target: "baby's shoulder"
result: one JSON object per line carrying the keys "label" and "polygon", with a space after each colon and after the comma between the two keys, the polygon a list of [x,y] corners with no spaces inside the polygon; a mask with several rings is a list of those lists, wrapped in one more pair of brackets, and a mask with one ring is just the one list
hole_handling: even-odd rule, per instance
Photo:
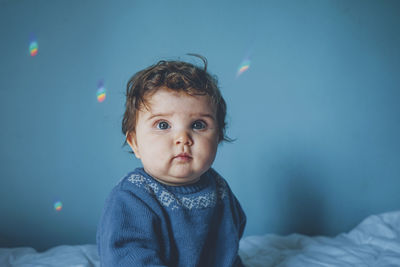
{"label": "baby's shoulder", "polygon": [[215,181],[217,185],[217,187],[225,189],[229,189],[228,183],[227,182],[215,169],[211,168],[210,168],[208,172]]}
{"label": "baby's shoulder", "polygon": [[155,201],[154,195],[158,189],[157,185],[150,179],[144,175],[139,172],[141,171],[135,170],[123,176],[114,187],[111,191],[109,196],[109,200],[122,200],[131,203],[134,201],[144,202],[150,204]]}
{"label": "baby's shoulder", "polygon": [[152,195],[158,191],[159,190],[159,186],[157,182],[150,178],[145,175],[138,169],[132,172],[131,172],[124,176],[118,184],[117,186],[118,186],[123,190],[128,190],[134,192],[146,192]]}

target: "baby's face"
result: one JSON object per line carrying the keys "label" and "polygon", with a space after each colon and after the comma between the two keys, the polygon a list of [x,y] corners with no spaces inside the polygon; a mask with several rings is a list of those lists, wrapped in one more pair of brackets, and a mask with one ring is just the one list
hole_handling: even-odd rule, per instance
{"label": "baby's face", "polygon": [[192,96],[182,92],[177,92],[167,89],[162,88],[152,95],[148,101],[148,109],[144,108],[139,111],[135,129],[135,134],[128,136],[127,140],[137,157],[141,159],[145,171],[153,177],[161,182],[171,185],[181,185],[190,184],[196,182],[204,172],[209,169],[215,158],[218,145],[218,127],[216,117],[216,108],[210,101],[208,96]]}

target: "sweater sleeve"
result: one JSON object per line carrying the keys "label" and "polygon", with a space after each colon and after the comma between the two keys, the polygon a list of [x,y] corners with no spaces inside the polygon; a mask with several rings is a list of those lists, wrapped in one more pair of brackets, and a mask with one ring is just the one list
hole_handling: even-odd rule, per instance
{"label": "sweater sleeve", "polygon": [[245,213],[242,208],[239,202],[235,197],[237,209],[238,209],[239,219],[240,223],[239,230],[239,239],[242,238],[246,224],[247,219]]}
{"label": "sweater sleeve", "polygon": [[99,224],[97,235],[97,240],[101,266],[167,266],[161,258],[162,252],[161,243],[159,239],[161,238],[160,221],[158,217],[148,205],[131,192],[118,189],[114,189],[105,205],[103,215]]}
{"label": "sweater sleeve", "polygon": [[[238,228],[239,233],[238,231],[239,237],[238,235],[239,240],[242,238],[246,224],[246,216],[239,202],[235,196],[234,197],[235,206],[238,217],[238,223],[239,221]],[[238,254],[235,262],[233,266],[238,267],[244,267],[244,266],[239,255]]]}

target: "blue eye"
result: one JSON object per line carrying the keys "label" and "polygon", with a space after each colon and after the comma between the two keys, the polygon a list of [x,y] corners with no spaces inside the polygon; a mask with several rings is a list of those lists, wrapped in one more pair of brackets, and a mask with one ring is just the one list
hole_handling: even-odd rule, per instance
{"label": "blue eye", "polygon": [[162,121],[157,124],[157,128],[161,130],[165,130],[171,127],[169,125],[167,122],[163,121]]}
{"label": "blue eye", "polygon": [[194,129],[199,130],[206,128],[206,123],[204,121],[198,120],[200,121],[196,121],[192,124],[192,128]]}

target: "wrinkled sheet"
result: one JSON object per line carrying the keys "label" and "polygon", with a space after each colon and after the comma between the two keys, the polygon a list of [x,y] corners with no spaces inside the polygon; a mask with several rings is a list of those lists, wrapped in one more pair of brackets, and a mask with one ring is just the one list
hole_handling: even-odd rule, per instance
{"label": "wrinkled sheet", "polygon": [[[259,236],[248,236],[241,240],[239,253],[244,263],[248,267],[272,266],[283,267],[304,267],[325,267],[336,266],[345,267],[364,266],[383,267],[400,266],[400,211],[369,216],[349,233],[341,234],[333,238],[320,236],[312,237],[296,234],[281,236],[270,234]],[[88,245],[64,246],[58,246],[40,253],[30,247],[8,248],[0,248],[0,267],[6,267],[10,266],[25,267],[31,266],[44,267],[52,266],[96,267],[100,266],[96,247],[93,243]]]}
{"label": "wrinkled sheet", "polygon": [[400,266],[400,210],[379,215],[373,215],[367,218],[351,231],[345,234],[341,234],[335,237],[310,237],[298,234],[294,234],[287,236],[278,236],[273,234],[269,234],[261,236],[248,236],[241,240],[239,253],[246,266],[257,267],[261,266],[266,267],[271,266],[284,267],[288,266],[301,267],[305,266],[309,267],[336,266],[344,267],[363,266],[383,267]]}
{"label": "wrinkled sheet", "polygon": [[3,267],[42,267],[64,267],[68,266],[79,267],[95,267],[100,266],[100,264],[96,245],[89,244],[91,245],[80,245],[70,246],[64,245],[55,247],[40,253],[39,253],[34,249],[29,247],[9,248],[0,248],[0,266]]}

